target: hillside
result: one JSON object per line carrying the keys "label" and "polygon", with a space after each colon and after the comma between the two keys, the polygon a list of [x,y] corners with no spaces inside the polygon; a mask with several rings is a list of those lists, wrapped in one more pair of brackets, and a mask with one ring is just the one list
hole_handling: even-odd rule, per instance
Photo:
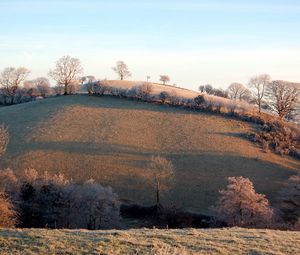
{"label": "hillside", "polygon": [[113,230],[107,231],[65,230],[48,230],[42,229],[12,230],[0,229],[0,254],[4,255],[9,254],[76,254],[106,254],[110,255],[129,254],[175,255],[206,254],[233,254],[237,255],[242,254],[300,254],[300,232],[295,232],[267,230],[258,230],[235,228],[231,229],[220,229],[198,230],[194,229],[176,230],[155,230],[144,229],[140,230],[118,231]]}
{"label": "hillside", "polygon": [[54,97],[44,100],[0,108],[0,122],[8,125],[11,137],[7,152],[4,156],[3,166],[10,167],[16,170],[20,170],[31,167],[41,171],[47,171],[51,173],[61,172],[76,180],[85,180],[93,177],[102,184],[112,186],[121,198],[148,205],[154,203],[154,195],[147,180],[148,173],[145,166],[152,155],[161,154],[171,160],[176,168],[176,182],[164,198],[164,203],[173,204],[199,212],[207,212],[209,207],[214,204],[218,190],[225,186],[225,178],[229,176],[241,176],[248,177],[253,181],[257,191],[264,193],[272,200],[287,178],[300,169],[300,162],[287,157],[283,157],[270,153],[266,153],[241,136],[256,127],[247,123],[213,114],[199,113],[167,106],[153,104],[124,99],[83,95]]}

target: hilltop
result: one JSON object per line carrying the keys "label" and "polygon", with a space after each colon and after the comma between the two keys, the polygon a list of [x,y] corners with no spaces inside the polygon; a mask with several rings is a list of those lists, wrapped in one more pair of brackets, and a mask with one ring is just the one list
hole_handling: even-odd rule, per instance
{"label": "hilltop", "polygon": [[300,239],[300,232],[296,232],[268,230],[262,230],[234,228],[230,229],[220,229],[198,230],[194,229],[174,230],[166,230],[148,229],[121,231],[111,230],[107,231],[63,230],[29,229],[24,230],[16,229],[6,229],[0,230],[0,242],[1,254],[57,254],[112,254],[116,255],[123,254],[167,254],[172,255],[203,254],[237,254],[300,254],[300,249],[299,245]]}
{"label": "hilltop", "polygon": [[[255,130],[255,125],[219,115],[182,109],[168,106],[106,96],[101,97],[85,95],[71,95],[54,97],[39,101],[0,108],[0,122],[8,125],[11,138],[7,152],[4,156],[3,166],[10,167],[18,171],[31,167],[41,172],[46,171],[53,173],[60,172],[75,180],[84,180],[92,178],[104,185],[112,186],[122,199],[146,205],[154,204],[154,195],[147,180],[148,173],[146,167],[151,156],[160,154],[172,161],[176,168],[176,182],[164,198],[164,203],[177,205],[189,210],[206,213],[215,202],[218,192],[225,184],[225,178],[229,176],[242,176],[250,178],[258,191],[265,194],[272,200],[289,176],[300,170],[300,162],[288,157],[284,157],[271,153],[265,153],[256,145],[244,138],[246,133]],[[198,93],[178,88],[173,88],[178,93]],[[129,86],[133,86],[131,82],[121,82]]]}

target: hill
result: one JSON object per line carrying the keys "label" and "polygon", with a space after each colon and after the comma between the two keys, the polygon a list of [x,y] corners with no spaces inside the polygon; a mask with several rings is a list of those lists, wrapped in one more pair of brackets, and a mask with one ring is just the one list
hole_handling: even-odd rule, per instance
{"label": "hill", "polygon": [[158,255],[217,254],[252,254],[300,254],[300,232],[295,232],[268,230],[262,230],[233,228],[231,229],[220,229],[198,230],[194,229],[174,230],[153,230],[145,229],[139,230],[117,231],[113,230],[107,231],[65,230],[26,229],[28,230],[0,229],[0,254],[45,254],[112,254],[116,255],[121,254],[152,254]]}
{"label": "hill", "polygon": [[176,182],[164,198],[164,203],[173,204],[198,212],[206,213],[210,206],[214,204],[219,190],[225,185],[225,178],[229,176],[242,176],[252,179],[258,192],[264,193],[272,200],[287,178],[300,169],[300,162],[287,157],[283,157],[270,153],[266,153],[243,137],[246,132],[255,129],[254,125],[218,115],[190,111],[173,107],[105,96],[101,97],[82,95],[56,97],[24,104],[0,108],[0,123],[8,125],[11,138],[7,152],[4,156],[3,167],[11,167],[18,171],[31,167],[41,171],[47,171],[51,173],[60,172],[76,180],[85,180],[93,177],[102,184],[112,186],[122,199],[148,205],[154,203],[154,195],[147,179],[148,174],[146,166],[151,156],[160,154],[171,160],[176,168]]}

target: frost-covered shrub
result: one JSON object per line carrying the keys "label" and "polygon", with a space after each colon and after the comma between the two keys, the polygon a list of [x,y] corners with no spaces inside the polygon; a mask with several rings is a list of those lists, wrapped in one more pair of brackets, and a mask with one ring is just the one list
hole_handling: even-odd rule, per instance
{"label": "frost-covered shrub", "polygon": [[[0,193],[6,193],[14,206],[19,216],[19,227],[37,227],[41,228],[45,227],[54,228],[84,228],[95,229],[115,227],[119,225],[119,214],[120,208],[119,201],[117,196],[110,187],[104,187],[92,181],[88,181],[85,183],[75,183],[69,180],[62,174],[56,174],[52,175],[46,172],[42,175],[33,169],[28,169],[21,175],[17,176],[10,170],[0,171]],[[3,200],[3,205],[7,200],[4,201],[0,196],[0,209],[2,211],[1,202]]]}

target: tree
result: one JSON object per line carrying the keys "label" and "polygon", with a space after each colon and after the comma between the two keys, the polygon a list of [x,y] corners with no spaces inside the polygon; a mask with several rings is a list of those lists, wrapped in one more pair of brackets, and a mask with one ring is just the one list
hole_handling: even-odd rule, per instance
{"label": "tree", "polygon": [[70,86],[76,81],[80,78],[78,77],[83,71],[80,60],[76,58],[72,58],[69,56],[63,56],[63,57],[59,59],[56,63],[54,70],[50,70],[48,75],[56,81],[58,85],[63,85],[64,87],[64,94],[66,95],[70,93]]}
{"label": "tree", "polygon": [[26,79],[30,72],[29,70],[23,67],[16,68],[12,67],[7,67],[1,72],[0,77],[0,86],[2,90],[2,93],[5,98],[5,104],[6,102],[6,98],[10,98],[10,103],[14,105],[14,100],[17,93],[22,82]]}
{"label": "tree", "polygon": [[271,217],[272,219],[273,212],[265,195],[256,193],[254,189],[253,184],[248,178],[238,177],[228,177],[228,184],[226,189],[219,191],[221,195],[217,203],[217,205],[214,209],[221,219],[225,220],[230,226],[253,227],[260,227],[267,226],[270,222]]}
{"label": "tree", "polygon": [[160,201],[160,197],[161,193],[169,188],[169,183],[173,180],[174,174],[174,167],[172,163],[166,159],[162,157],[158,156],[152,156],[148,168],[151,178],[154,189],[155,187],[156,201],[156,207],[159,208],[161,207]]}
{"label": "tree", "polygon": [[237,99],[242,100],[245,95],[247,94],[248,90],[243,84],[237,83],[232,83],[228,88],[227,90],[229,95],[231,99]]}
{"label": "tree", "polygon": [[294,175],[289,178],[286,184],[286,186],[280,193],[279,203],[279,207],[281,214],[282,218],[287,222],[293,225],[297,224],[300,220],[300,175]]}
{"label": "tree", "polygon": [[116,63],[116,67],[112,67],[112,68],[119,76],[120,80],[123,80],[128,77],[131,77],[131,72],[130,72],[126,63],[122,61],[117,61]]}
{"label": "tree", "polygon": [[8,198],[6,197],[5,193],[1,192],[0,193],[0,228],[2,227],[6,228],[10,228],[15,226],[17,221],[17,214],[14,209],[12,204]]}
{"label": "tree", "polygon": [[160,75],[160,81],[164,83],[163,84],[164,86],[166,82],[170,82],[170,77],[167,75]]}
{"label": "tree", "polygon": [[297,112],[298,109],[299,111],[300,95],[300,88],[299,84],[295,84],[283,81],[273,81],[273,82],[269,84],[267,91],[267,96],[269,100],[269,105],[273,111],[277,113],[281,119],[285,118],[292,115]]}
{"label": "tree", "polygon": [[85,228],[94,230],[103,228],[116,227],[119,223],[120,215],[120,205],[118,197],[112,190],[110,187],[104,187],[94,182],[94,180],[89,180],[81,185],[74,185],[70,186],[70,191],[69,200],[73,202],[71,202],[70,211],[67,213],[66,218],[70,217],[71,227],[74,228]]}
{"label": "tree", "polygon": [[249,81],[248,86],[253,89],[254,96],[255,98],[255,102],[258,107],[259,113],[261,113],[262,104],[264,100],[266,89],[268,85],[271,81],[271,77],[267,74],[263,74],[261,75],[252,77]]}

